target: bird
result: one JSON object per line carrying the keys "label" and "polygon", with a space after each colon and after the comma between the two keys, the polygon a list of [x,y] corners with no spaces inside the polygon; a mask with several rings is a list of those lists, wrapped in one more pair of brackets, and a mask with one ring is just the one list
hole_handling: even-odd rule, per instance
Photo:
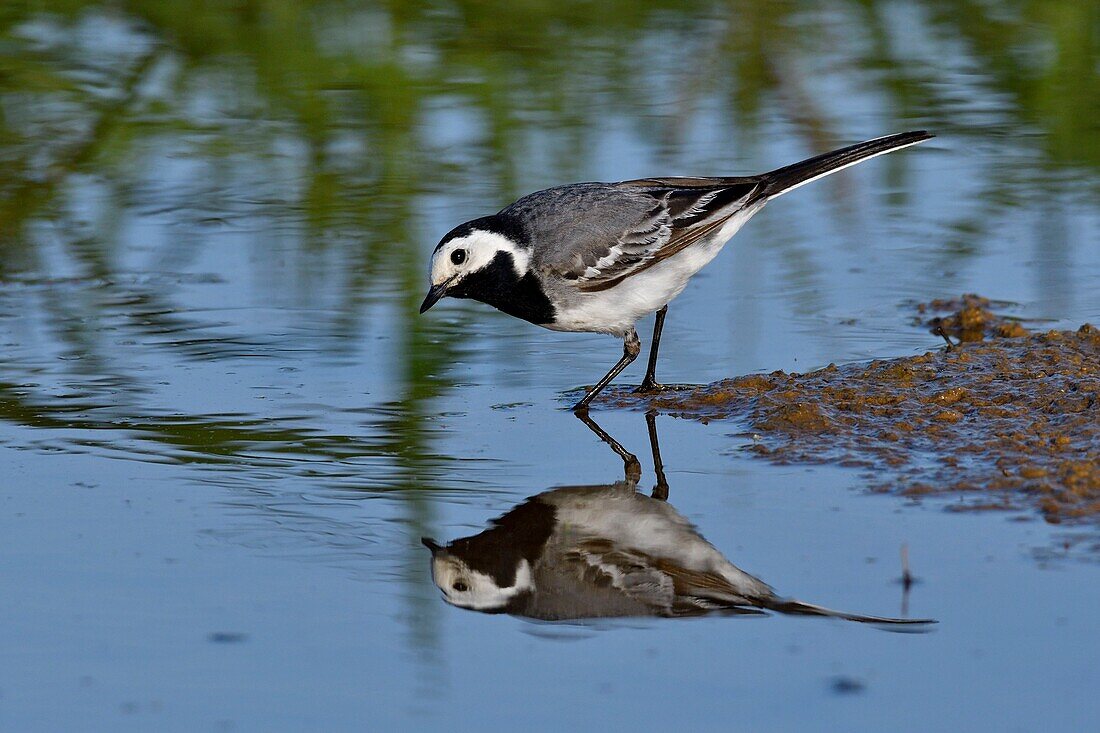
{"label": "bird", "polygon": [[430,287],[419,309],[422,315],[443,297],[475,299],[510,315],[555,331],[604,333],[623,339],[623,356],[571,409],[584,412],[595,397],[641,353],[641,343],[634,324],[645,315],[656,313],[647,371],[637,392],[647,394],[662,390],[655,377],[658,351],[669,302],[681,293],[692,276],[709,263],[746,222],[773,199],[820,178],[872,158],[923,142],[935,136],[922,130],[884,136],[842,148],[759,175],[738,177],[665,177],[621,181],[573,183],[530,193],[494,214],[467,221],[448,232],[435,247],[430,260]]}
{"label": "bird", "polygon": [[914,630],[935,622],[929,619],[904,619],[845,613],[777,595],[768,584],[734,565],[667,501],[668,488],[660,460],[653,417],[647,416],[658,482],[651,497],[637,490],[641,472],[639,461],[593,423],[588,425],[625,458],[624,479],[612,483],[555,488],[530,497],[492,523],[488,530],[443,545],[425,536],[421,541],[431,552],[431,576],[447,604],[484,613],[502,613],[543,621],[570,621],[622,617],[688,617],[714,613],[759,615],[770,611],[784,614],[822,616]]}

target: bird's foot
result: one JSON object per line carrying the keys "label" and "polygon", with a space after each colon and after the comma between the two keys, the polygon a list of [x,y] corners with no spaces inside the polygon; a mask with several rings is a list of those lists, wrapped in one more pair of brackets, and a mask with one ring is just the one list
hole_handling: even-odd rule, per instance
{"label": "bird's foot", "polygon": [[582,418],[588,414],[590,403],[594,396],[590,391],[586,391],[584,396],[576,403],[568,409]]}
{"label": "bird's foot", "polygon": [[670,389],[670,387],[661,384],[652,379],[645,379],[633,392],[634,394],[645,395],[650,395],[659,393]]}

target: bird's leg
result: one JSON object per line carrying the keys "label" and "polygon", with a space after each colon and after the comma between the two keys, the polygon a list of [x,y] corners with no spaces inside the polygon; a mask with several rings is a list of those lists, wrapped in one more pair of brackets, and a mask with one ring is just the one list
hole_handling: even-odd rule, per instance
{"label": "bird's leg", "polygon": [[667,501],[669,494],[669,487],[664,472],[655,423],[656,413],[651,411],[646,413],[646,420],[650,441],[656,479],[656,483],[651,493],[652,498]]}
{"label": "bird's leg", "polygon": [[596,434],[599,439],[611,447],[624,461],[624,471],[625,481],[633,488],[641,478],[641,465],[636,456],[628,451],[616,440],[607,433],[584,411],[577,411],[576,415],[586,426]]}
{"label": "bird's leg", "polygon": [[628,365],[637,358],[641,349],[640,341],[635,330],[631,328],[624,338],[624,348],[623,355],[607,374],[572,408],[574,412],[587,411],[589,403],[597,395]]}
{"label": "bird's leg", "polygon": [[655,375],[660,339],[668,306],[667,304],[656,312],[653,336],[646,374],[641,384],[634,392],[639,393],[648,393],[660,391],[663,387],[656,382]]}

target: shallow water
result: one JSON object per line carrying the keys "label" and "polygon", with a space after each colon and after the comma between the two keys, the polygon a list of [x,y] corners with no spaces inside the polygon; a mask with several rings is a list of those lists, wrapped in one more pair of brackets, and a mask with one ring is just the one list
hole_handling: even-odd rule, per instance
{"label": "shallow water", "polygon": [[[456,222],[495,210],[521,193],[564,181],[763,171],[844,143],[904,129],[931,128],[937,139],[801,189],[763,211],[670,308],[659,376],[671,382],[707,382],[730,375],[920,353],[939,341],[914,323],[911,303],[973,291],[1014,303],[1013,314],[1066,328],[1100,320],[1100,150],[1092,121],[1097,101],[1095,15],[1086,3],[1009,4],[993,18],[968,3],[844,4],[827,13],[774,3],[614,5],[610,10],[584,4],[310,5],[269,0],[229,9],[204,3],[8,3],[0,13],[0,337],[0,588],[0,729],[379,729],[397,724],[472,729],[523,721],[534,729],[691,725],[703,729],[1085,729],[1097,719],[1099,563],[1077,528],[1046,525],[1034,515],[949,513],[948,502],[867,495],[855,469],[770,465],[745,451],[740,425],[656,418],[672,505],[732,562],[788,595],[850,612],[937,618],[930,634],[895,634],[836,620],[775,615],[548,624],[452,609],[439,598],[419,537],[468,537],[528,497],[558,486],[620,481],[623,462],[566,410],[572,389],[598,378],[621,351],[611,338],[543,332],[474,304],[450,301],[418,317],[431,247]],[[594,408],[599,425],[642,460],[644,489],[654,483],[643,414]],[[918,582],[903,599],[899,553],[905,545]],[[642,359],[621,380],[638,382]]]}

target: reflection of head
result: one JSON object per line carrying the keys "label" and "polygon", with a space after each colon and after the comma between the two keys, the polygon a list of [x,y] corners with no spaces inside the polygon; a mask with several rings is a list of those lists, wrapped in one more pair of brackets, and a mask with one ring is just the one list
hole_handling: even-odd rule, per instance
{"label": "reflection of head", "polygon": [[421,541],[432,551],[432,576],[435,583],[443,592],[446,600],[453,605],[479,611],[502,611],[522,600],[522,594],[534,591],[532,566],[552,532],[555,520],[553,507],[533,497],[493,522],[491,527],[478,535],[453,541],[445,548],[427,537]]}
{"label": "reflection of head", "polygon": [[448,603],[466,609],[487,612],[505,611],[521,593],[535,591],[529,563],[521,559],[513,570],[512,582],[508,583],[471,568],[468,564],[445,550],[432,555],[432,579],[442,591]]}

